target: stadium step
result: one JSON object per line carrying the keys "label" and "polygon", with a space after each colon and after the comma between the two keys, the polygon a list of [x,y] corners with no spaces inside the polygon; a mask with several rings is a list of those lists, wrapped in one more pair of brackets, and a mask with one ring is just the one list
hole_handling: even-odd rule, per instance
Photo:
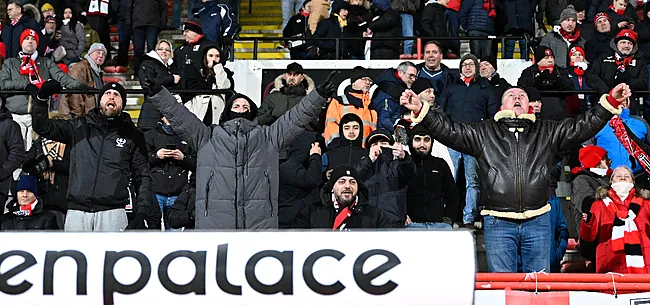
{"label": "stadium step", "polygon": [[[282,32],[281,1],[277,0],[255,0],[250,2],[245,0],[241,2],[240,13],[240,24],[242,28],[239,37],[243,39],[247,37],[282,37]],[[257,59],[282,59],[289,58],[289,54],[285,49],[276,49],[280,42],[270,41],[259,41]],[[235,59],[253,59],[253,55],[254,45],[253,41],[240,41],[235,44]],[[252,7],[248,6],[252,3]]]}

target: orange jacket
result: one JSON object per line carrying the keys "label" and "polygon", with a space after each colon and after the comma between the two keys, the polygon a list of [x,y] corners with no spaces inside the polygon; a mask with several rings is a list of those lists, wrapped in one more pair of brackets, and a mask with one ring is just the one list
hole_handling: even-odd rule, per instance
{"label": "orange jacket", "polygon": [[[334,98],[328,107],[326,117],[326,123],[324,135],[327,145],[335,138],[339,136],[339,122],[344,115],[350,113],[354,113],[362,119],[364,125],[363,136],[364,143],[367,136],[376,129],[377,117],[376,110],[370,109],[371,101],[371,93],[367,92],[363,93],[348,92],[341,96]],[[358,108],[349,102],[349,98],[356,98],[362,101],[363,104],[363,108]]]}

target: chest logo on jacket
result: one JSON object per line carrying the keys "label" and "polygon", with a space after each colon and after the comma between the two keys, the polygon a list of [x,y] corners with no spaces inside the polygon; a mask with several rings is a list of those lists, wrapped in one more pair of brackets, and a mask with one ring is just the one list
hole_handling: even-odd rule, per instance
{"label": "chest logo on jacket", "polygon": [[117,138],[116,141],[116,147],[118,147],[123,148],[127,141],[126,139],[122,138]]}

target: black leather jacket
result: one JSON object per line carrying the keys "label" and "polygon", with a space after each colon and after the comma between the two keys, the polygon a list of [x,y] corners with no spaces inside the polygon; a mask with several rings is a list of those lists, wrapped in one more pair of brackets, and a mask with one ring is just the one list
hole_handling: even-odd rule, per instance
{"label": "black leather jacket", "polygon": [[[482,182],[481,189],[485,199],[485,210],[500,212],[504,217],[523,219],[530,218],[537,215],[524,214],[524,212],[537,210],[546,206],[549,195],[550,169],[553,165],[554,155],[558,152],[575,146],[592,137],[604,127],[613,114],[600,104],[576,118],[557,121],[533,120],[503,117],[497,120],[486,120],[473,124],[454,123],[438,110],[428,111],[421,122],[430,129],[434,138],[450,148],[476,157],[479,163],[479,177]],[[496,117],[506,113],[501,111]],[[606,100],[604,95],[601,100]],[[529,117],[533,115],[523,115]]]}

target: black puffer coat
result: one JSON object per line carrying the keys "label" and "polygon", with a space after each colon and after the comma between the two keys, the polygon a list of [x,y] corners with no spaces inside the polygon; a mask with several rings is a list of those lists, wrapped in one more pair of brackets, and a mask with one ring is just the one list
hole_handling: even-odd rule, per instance
{"label": "black puffer coat", "polygon": [[[387,38],[402,37],[402,26],[400,14],[392,8],[384,11],[377,9],[375,13],[375,19],[367,26],[373,33],[373,38]],[[371,59],[399,59],[401,41],[399,40],[372,40],[371,45]]]}
{"label": "black puffer coat", "polygon": [[[158,128],[149,131],[145,133],[145,137],[147,145],[149,163],[150,163],[152,183],[152,192],[166,196],[178,196],[188,182],[188,176],[190,172],[196,171],[196,153],[188,146],[186,142],[181,140],[180,137],[171,131],[164,129],[161,123]],[[159,159],[157,155],[158,150],[166,148],[168,145],[173,146],[180,150],[184,155],[183,161],[179,161],[172,158]]]}
{"label": "black puffer coat", "polygon": [[9,189],[11,185],[12,177],[13,172],[21,166],[25,158],[25,150],[20,127],[15,121],[13,121],[11,113],[3,106],[0,109],[0,200],[6,200],[7,198]]}
{"label": "black puffer coat", "polygon": [[0,231],[15,231],[38,230],[56,230],[63,229],[58,226],[55,215],[51,212],[43,209],[42,199],[37,198],[38,201],[33,210],[31,216],[23,216],[15,214],[19,209],[18,203],[15,199],[7,204],[8,213],[1,216],[0,223]]}
{"label": "black puffer coat", "polygon": [[[140,70],[138,75],[140,80],[144,79],[145,75],[150,79],[156,79],[162,86],[171,89],[175,86],[174,78],[168,63],[164,63],[158,54],[153,50],[145,55],[142,62],[140,65]],[[157,108],[145,96],[145,100],[142,105],[140,114],[138,120],[138,128],[144,132],[148,130],[156,128],[158,122],[160,121],[161,115]]]}

